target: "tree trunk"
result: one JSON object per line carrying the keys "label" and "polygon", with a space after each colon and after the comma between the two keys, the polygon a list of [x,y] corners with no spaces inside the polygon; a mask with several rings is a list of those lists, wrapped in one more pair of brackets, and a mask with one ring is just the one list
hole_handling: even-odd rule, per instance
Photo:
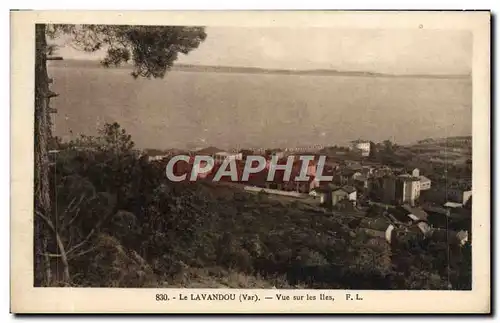
{"label": "tree trunk", "polygon": [[[36,24],[35,29],[35,40],[36,44],[35,53],[35,85],[34,148],[34,204],[35,210],[50,218],[51,206],[49,187],[49,174],[48,141],[50,134],[48,107],[48,77],[46,63],[46,55],[47,47],[45,31],[46,27],[44,24]],[[34,262],[35,286],[41,286],[46,278],[43,268],[43,254],[45,251],[43,247],[43,240],[48,237],[46,229],[40,219],[34,215]]]}

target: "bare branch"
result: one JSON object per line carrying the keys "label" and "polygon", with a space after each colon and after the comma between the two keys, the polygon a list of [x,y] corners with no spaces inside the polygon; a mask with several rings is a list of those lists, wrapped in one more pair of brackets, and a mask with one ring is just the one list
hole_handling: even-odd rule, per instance
{"label": "bare branch", "polygon": [[47,253],[39,253],[39,255],[45,256],[53,258],[58,258],[62,256],[61,254]]}
{"label": "bare branch", "polygon": [[69,256],[69,258],[67,259],[71,260],[78,257],[82,256],[95,250],[96,250],[96,247],[93,247],[89,249],[81,252],[80,253]]}
{"label": "bare branch", "polygon": [[80,213],[80,210],[82,209],[78,208],[76,211],[76,213],[74,217],[68,222],[67,226],[69,227],[78,217]]}
{"label": "bare branch", "polygon": [[97,226],[90,231],[90,232],[81,242],[72,247],[68,250],[67,254],[69,254],[73,252],[82,246],[90,240],[90,239],[95,232],[97,228]]}

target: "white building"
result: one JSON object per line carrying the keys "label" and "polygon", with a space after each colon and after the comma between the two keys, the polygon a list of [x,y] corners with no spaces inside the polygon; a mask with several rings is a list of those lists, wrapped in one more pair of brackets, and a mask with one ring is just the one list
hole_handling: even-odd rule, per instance
{"label": "white building", "polygon": [[415,202],[420,196],[420,190],[421,192],[420,183],[420,178],[408,175],[399,175],[399,181],[401,184],[396,186],[401,187],[402,191],[401,190],[402,195],[401,200],[402,203],[408,203],[413,206]]}
{"label": "white building", "polygon": [[194,153],[195,155],[204,156],[209,156],[213,158],[215,162],[215,164],[220,164],[224,162],[224,160],[228,159],[233,160],[233,159],[238,161],[243,159],[243,154],[241,153],[233,152],[229,152],[221,150],[215,147],[208,147],[203,149],[199,150]]}
{"label": "white building", "polygon": [[412,176],[420,179],[420,191],[427,190],[429,190],[431,187],[431,180],[428,178],[422,175],[421,176],[418,168],[414,168],[412,172]]}
{"label": "white building", "polygon": [[425,190],[429,190],[431,187],[431,180],[428,178],[422,175],[420,177],[419,175],[420,181],[420,189],[421,191]]}
{"label": "white building", "polygon": [[360,151],[362,156],[366,157],[369,156],[370,152],[370,143],[369,141],[357,140],[352,142],[351,143],[351,149],[358,151]]}
{"label": "white building", "polygon": [[357,192],[355,188],[350,186],[345,186],[332,190],[332,205],[334,206],[340,202],[342,200],[346,199],[353,202],[353,204],[356,204],[357,196]]}

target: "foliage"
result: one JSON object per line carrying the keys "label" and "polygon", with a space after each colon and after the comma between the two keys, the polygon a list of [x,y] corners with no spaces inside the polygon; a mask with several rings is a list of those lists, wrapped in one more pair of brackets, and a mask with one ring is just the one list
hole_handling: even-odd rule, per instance
{"label": "foliage", "polygon": [[87,52],[106,51],[106,57],[101,61],[105,67],[118,66],[125,63],[133,63],[134,69],[132,73],[133,77],[162,78],[177,59],[179,54],[187,54],[198,47],[207,37],[203,27],[189,26],[149,26],[127,25],[49,25],[47,33],[50,38],[54,38],[63,34],[70,35],[72,44],[76,48]]}
{"label": "foliage", "polygon": [[[131,61],[133,65],[132,77],[162,78],[178,57],[179,53],[187,54],[207,38],[203,27],[173,26],[142,26],[37,24],[35,35],[36,50],[35,57],[35,158],[35,201],[34,224],[35,248],[34,259],[35,285],[39,286],[44,281],[49,284],[51,280],[51,262],[48,258],[47,248],[56,248],[64,267],[64,282],[69,280],[69,268],[67,256],[57,226],[53,222],[53,214],[58,220],[58,210],[51,205],[51,197],[57,196],[56,184],[49,182],[49,149],[59,150],[64,144],[56,138],[51,138],[51,129],[49,100],[53,96],[49,88],[49,81],[46,68],[47,56],[55,53],[57,45],[47,43],[47,37],[53,39],[63,34],[67,35],[72,45],[89,53],[105,49],[107,54],[101,63],[106,67],[117,66]],[[97,189],[106,189],[109,182],[113,187],[109,190],[116,195],[117,207],[126,204],[129,196],[135,196],[131,190],[135,186],[130,182],[137,178],[137,174],[132,174],[131,169],[136,162],[136,156],[128,152],[134,145],[122,130],[121,134],[117,123],[104,128],[100,138],[106,142],[96,142],[84,136],[80,140],[88,151],[97,148],[99,155],[80,154],[77,165],[69,164],[63,165],[67,170],[82,167],[86,174],[94,178],[102,174],[108,174],[96,182],[92,181]],[[94,233],[95,227],[82,243],[87,241]],[[45,269],[41,264],[41,257],[45,257]],[[49,235],[48,231],[52,231],[53,238]]]}

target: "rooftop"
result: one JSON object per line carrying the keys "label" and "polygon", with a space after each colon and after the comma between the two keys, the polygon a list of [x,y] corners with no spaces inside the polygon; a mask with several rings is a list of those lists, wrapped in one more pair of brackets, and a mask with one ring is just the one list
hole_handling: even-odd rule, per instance
{"label": "rooftop", "polygon": [[371,143],[369,141],[365,140],[358,139],[350,142],[353,144],[367,143]]}
{"label": "rooftop", "polygon": [[234,153],[222,151],[218,152],[216,152],[215,155],[220,156],[232,156],[240,154],[238,153]]}
{"label": "rooftop", "polygon": [[408,174],[401,174],[403,175],[399,175],[398,178],[406,182],[411,182],[420,181],[420,179],[419,177],[415,177]]}
{"label": "rooftop", "polygon": [[416,207],[412,207],[406,204],[402,206],[403,210],[404,210],[410,214],[412,214],[416,216],[417,218],[417,220],[427,220],[428,215],[422,208]]}
{"label": "rooftop", "polygon": [[387,229],[391,223],[386,219],[384,218],[363,218],[360,224],[360,227],[375,230],[383,231],[387,230]]}
{"label": "rooftop", "polygon": [[357,190],[354,187],[350,186],[343,186],[341,189],[350,194],[351,193],[355,192]]}
{"label": "rooftop", "polygon": [[463,204],[462,203],[450,202],[446,202],[443,206],[446,208],[458,208],[463,207]]}
{"label": "rooftop", "polygon": [[423,210],[428,213],[440,214],[445,215],[449,215],[449,211],[446,209],[442,207],[432,206],[433,205],[428,205],[423,207]]}
{"label": "rooftop", "polygon": [[368,177],[364,175],[359,175],[361,176],[357,176],[355,179],[356,181],[360,181],[364,182],[368,180]]}

